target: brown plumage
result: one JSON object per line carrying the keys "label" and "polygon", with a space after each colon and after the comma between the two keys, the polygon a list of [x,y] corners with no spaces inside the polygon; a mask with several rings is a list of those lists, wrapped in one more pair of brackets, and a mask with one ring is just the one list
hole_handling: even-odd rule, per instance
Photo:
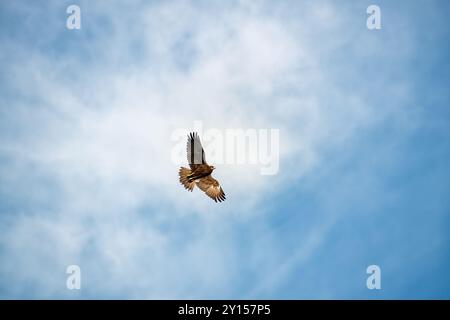
{"label": "brown plumage", "polygon": [[188,191],[192,191],[195,185],[207,195],[212,198],[216,202],[220,202],[225,200],[225,195],[218,181],[211,176],[211,174],[216,167],[208,165],[205,159],[204,151],[197,133],[191,133],[188,135],[187,150],[187,156],[190,169],[183,167],[180,168],[179,172],[180,182]]}

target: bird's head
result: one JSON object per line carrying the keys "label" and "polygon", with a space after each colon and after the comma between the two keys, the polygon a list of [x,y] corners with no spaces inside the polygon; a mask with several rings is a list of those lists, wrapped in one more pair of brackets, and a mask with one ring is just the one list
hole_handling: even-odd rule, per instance
{"label": "bird's head", "polygon": [[215,167],[214,166],[210,166],[211,170],[215,170]]}

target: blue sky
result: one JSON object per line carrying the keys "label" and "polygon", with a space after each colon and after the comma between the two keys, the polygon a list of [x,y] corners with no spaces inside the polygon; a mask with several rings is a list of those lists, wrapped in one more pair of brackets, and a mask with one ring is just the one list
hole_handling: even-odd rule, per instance
{"label": "blue sky", "polygon": [[[354,1],[217,1],[111,2],[93,1],[4,2],[0,4],[0,221],[0,298],[54,298],[195,299],[200,298],[301,299],[450,299],[450,224],[449,211],[450,173],[449,52],[448,1]],[[204,129],[271,128],[280,129],[280,169],[277,175],[263,177],[255,166],[218,164],[216,174],[227,194],[227,200],[217,205],[199,192],[188,193],[178,184],[178,165],[171,161],[172,133],[178,129],[192,130],[195,121],[201,121]],[[370,31],[366,26],[366,8],[372,3],[381,6],[382,29]],[[79,264],[82,274],[82,290],[66,289],[66,266]],[[81,7],[81,30],[66,30],[66,7],[74,3]],[[382,290],[367,290],[367,266],[380,265]]]}

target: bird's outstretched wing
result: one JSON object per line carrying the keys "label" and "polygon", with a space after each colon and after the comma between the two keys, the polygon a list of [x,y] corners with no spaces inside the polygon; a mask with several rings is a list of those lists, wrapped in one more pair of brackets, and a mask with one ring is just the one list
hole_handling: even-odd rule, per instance
{"label": "bird's outstretched wing", "polygon": [[225,200],[226,199],[225,194],[218,181],[215,179],[210,175],[207,176],[196,181],[197,186],[211,198],[216,202],[220,202]]}
{"label": "bird's outstretched wing", "polygon": [[207,164],[205,158],[203,147],[202,147],[200,139],[197,133],[195,132],[196,133],[191,133],[188,135],[187,148],[187,156],[188,162],[192,170],[194,170],[201,164]]}

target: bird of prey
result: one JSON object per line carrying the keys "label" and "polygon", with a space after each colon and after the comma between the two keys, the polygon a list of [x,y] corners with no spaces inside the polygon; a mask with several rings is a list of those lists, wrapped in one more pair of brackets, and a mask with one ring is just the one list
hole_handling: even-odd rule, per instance
{"label": "bird of prey", "polygon": [[204,151],[197,133],[191,133],[188,135],[187,148],[187,157],[190,168],[181,167],[179,171],[179,179],[181,183],[188,191],[192,191],[195,185],[216,202],[220,202],[225,200],[225,194],[218,181],[211,176],[211,174],[216,167],[208,165],[205,159]]}

